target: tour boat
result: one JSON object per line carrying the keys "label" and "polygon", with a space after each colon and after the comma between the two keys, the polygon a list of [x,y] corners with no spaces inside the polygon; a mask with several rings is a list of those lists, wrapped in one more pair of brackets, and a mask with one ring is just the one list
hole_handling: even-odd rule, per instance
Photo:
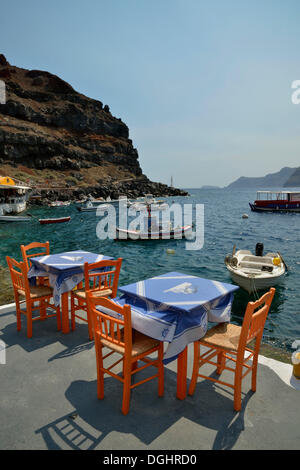
{"label": "tour boat", "polygon": [[252,211],[261,212],[300,212],[300,192],[292,191],[257,191],[257,197],[253,204],[249,203],[250,207]]}
{"label": "tour boat", "polygon": [[[0,215],[5,217],[7,213],[16,214],[25,211],[27,202],[32,187],[27,186],[23,183],[10,177],[6,176],[0,176]],[[12,219],[11,221],[16,221],[16,219]],[[5,221],[9,221],[7,218]]]}
{"label": "tour boat", "polygon": [[70,221],[71,217],[69,216],[65,217],[57,218],[39,219],[40,224],[46,224],[61,223],[65,222]]}
{"label": "tour boat", "polygon": [[255,255],[249,250],[241,250],[235,251],[235,247],[232,254],[225,257],[225,264],[230,274],[232,281],[244,289],[250,294],[260,290],[268,289],[275,286],[279,282],[286,271],[287,267],[280,253],[278,252],[270,252],[263,256],[263,244],[257,244]]}

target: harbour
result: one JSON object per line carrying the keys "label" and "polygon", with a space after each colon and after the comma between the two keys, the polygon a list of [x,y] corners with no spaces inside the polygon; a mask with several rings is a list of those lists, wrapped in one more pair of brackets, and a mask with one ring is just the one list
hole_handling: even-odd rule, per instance
{"label": "harbour", "polygon": [[[96,235],[97,225],[100,219],[95,212],[78,212],[76,204],[58,207],[31,206],[26,210],[33,216],[31,222],[0,224],[0,253],[1,265],[6,268],[5,257],[8,253],[18,259],[20,256],[18,248],[21,243],[29,243],[33,240],[49,241],[53,252],[71,250],[80,243],[81,249],[104,252],[113,257],[121,257],[125,260],[120,276],[120,285],[157,275],[167,271],[180,271],[225,282],[232,282],[224,262],[225,253],[231,252],[234,244],[240,249],[253,251],[258,242],[263,243],[265,252],[280,252],[289,267],[289,271],[276,287],[276,293],[266,323],[263,340],[267,344],[279,348],[284,352],[290,352],[292,342],[300,336],[299,307],[297,299],[300,287],[300,260],[299,213],[258,213],[250,211],[248,203],[255,197],[256,191],[250,190],[200,189],[187,189],[190,196],[164,199],[170,206],[174,202],[181,204],[204,204],[204,247],[197,251],[187,251],[183,240],[148,240],[136,242],[126,241],[118,244],[112,240],[99,240]],[[242,324],[244,308],[248,301],[255,298],[253,294],[249,294],[240,288],[235,294],[232,312],[232,320],[237,324]],[[65,218],[71,217],[67,223],[49,224],[41,225],[37,219]],[[241,217],[248,208],[248,219]]]}

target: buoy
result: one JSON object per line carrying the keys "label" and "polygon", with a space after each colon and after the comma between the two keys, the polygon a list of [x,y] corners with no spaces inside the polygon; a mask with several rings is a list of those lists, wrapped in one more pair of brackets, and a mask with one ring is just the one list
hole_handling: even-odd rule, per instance
{"label": "buoy", "polygon": [[165,251],[169,254],[175,254],[175,250],[173,249],[168,249]]}
{"label": "buoy", "polygon": [[243,218],[245,219],[249,217],[248,216],[247,214],[243,214],[242,217]]}

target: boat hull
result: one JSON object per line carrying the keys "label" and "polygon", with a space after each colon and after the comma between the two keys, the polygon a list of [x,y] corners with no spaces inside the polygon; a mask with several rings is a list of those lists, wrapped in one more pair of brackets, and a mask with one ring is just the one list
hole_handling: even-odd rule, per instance
{"label": "boat hull", "polygon": [[71,219],[70,215],[69,217],[65,217],[56,219],[39,219],[40,224],[47,224],[60,223],[67,222]]}
{"label": "boat hull", "polygon": [[225,264],[229,272],[231,278],[233,282],[245,290],[250,294],[262,290],[266,290],[278,284],[283,277],[286,271],[286,265],[280,253],[268,253],[265,255],[254,255],[248,250],[239,250],[231,255],[227,255],[225,258]]}
{"label": "boat hull", "polygon": [[117,228],[117,234],[116,241],[131,241],[160,240],[179,239],[184,238],[191,233],[192,227],[191,225],[187,225],[189,226],[181,227],[178,229],[168,231],[152,232],[152,233],[132,231],[124,229]]}
{"label": "boat hull", "polygon": [[[262,205],[259,206],[254,203],[254,204],[249,203],[249,205],[252,211],[257,212],[285,212],[300,213],[300,204],[295,204],[292,206],[285,207],[285,205],[278,205],[278,204],[262,206]],[[299,207],[296,206],[298,205]]]}
{"label": "boat hull", "polygon": [[237,273],[232,271],[228,271],[230,272],[230,276],[233,282],[238,285],[250,294],[256,292],[256,291],[267,290],[272,287],[276,286],[282,279],[282,275],[262,278],[251,278],[240,275]]}
{"label": "boat hull", "polygon": [[32,219],[31,217],[13,216],[4,215],[0,215],[0,221],[1,223],[10,222],[25,222],[32,221]]}

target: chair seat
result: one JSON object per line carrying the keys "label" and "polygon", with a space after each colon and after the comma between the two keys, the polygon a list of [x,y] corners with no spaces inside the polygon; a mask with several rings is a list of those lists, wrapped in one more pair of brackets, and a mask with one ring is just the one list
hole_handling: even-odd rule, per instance
{"label": "chair seat", "polygon": [[242,327],[229,323],[221,323],[208,330],[205,336],[200,339],[200,343],[208,346],[213,347],[225,349],[229,351],[237,351]]}
{"label": "chair seat", "polygon": [[[30,286],[30,296],[32,299],[47,296],[52,296],[53,294],[53,290],[51,287],[45,286]],[[18,293],[23,296],[25,297],[25,291],[22,289],[18,289]]]}
{"label": "chair seat", "polygon": [[[132,358],[133,357],[137,356],[159,345],[160,341],[156,340],[145,335],[137,331],[133,330]],[[101,338],[101,343],[105,346],[123,355],[125,351],[124,347],[117,344],[114,344],[110,341]],[[123,329],[121,335],[121,341],[123,341]]]}
{"label": "chair seat", "polygon": [[[112,290],[108,288],[107,289],[93,290],[93,297],[106,297],[112,294]],[[86,298],[86,293],[85,288],[81,288],[74,291],[72,291],[72,294],[79,298],[84,299]]]}

